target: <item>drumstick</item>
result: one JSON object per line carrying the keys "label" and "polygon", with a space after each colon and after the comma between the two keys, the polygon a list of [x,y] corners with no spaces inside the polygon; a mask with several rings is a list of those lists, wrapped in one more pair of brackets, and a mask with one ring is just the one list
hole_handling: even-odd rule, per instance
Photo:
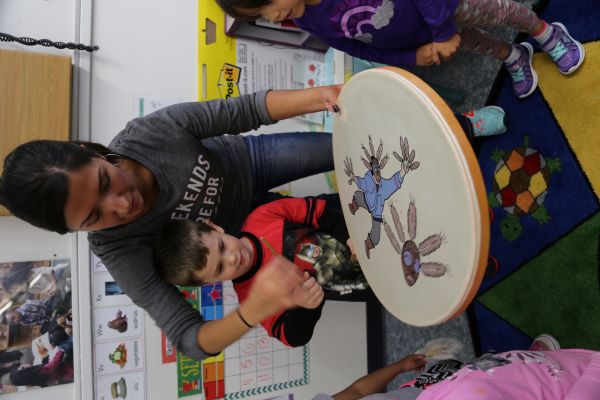
{"label": "drumstick", "polygon": [[[271,252],[274,256],[281,256],[281,254],[279,254],[267,240],[267,239],[261,236],[260,239]],[[310,272],[305,270],[305,272],[307,272],[310,274],[308,275],[313,275]]]}
{"label": "drumstick", "polygon": [[271,252],[272,254],[276,256],[280,256],[280,255],[267,240],[267,239],[261,236],[260,239]]}

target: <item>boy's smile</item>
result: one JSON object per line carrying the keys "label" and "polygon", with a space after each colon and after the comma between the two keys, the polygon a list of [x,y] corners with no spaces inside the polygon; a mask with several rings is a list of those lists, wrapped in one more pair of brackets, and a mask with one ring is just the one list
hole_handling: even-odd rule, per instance
{"label": "boy's smile", "polygon": [[[252,243],[246,238],[239,238],[223,233],[222,230],[214,230],[202,235],[201,239],[208,250],[207,259],[205,268],[196,272],[196,278],[205,283],[211,283],[226,280],[232,280],[245,274],[251,268],[254,257]],[[216,225],[212,228],[218,228]]]}

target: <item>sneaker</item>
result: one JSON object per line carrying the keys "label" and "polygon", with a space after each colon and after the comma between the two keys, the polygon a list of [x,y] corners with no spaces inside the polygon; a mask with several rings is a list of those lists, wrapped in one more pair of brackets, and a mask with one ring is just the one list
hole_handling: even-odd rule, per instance
{"label": "sneaker", "polygon": [[505,125],[505,113],[503,109],[497,106],[487,106],[477,110],[464,113],[463,115],[470,119],[473,127],[474,136],[478,137],[483,136],[487,136],[498,135],[506,132],[507,129]]}
{"label": "sneaker", "polygon": [[542,334],[534,339],[532,344],[528,350],[535,351],[546,351],[559,350],[560,346],[559,342],[552,336],[548,334]]}
{"label": "sneaker", "polygon": [[532,64],[533,48],[529,43],[524,42],[520,44],[512,44],[522,53],[517,60],[511,64],[505,64],[506,67],[513,81],[513,89],[515,94],[520,98],[524,98],[530,95],[537,88],[538,78],[536,71],[533,69]]}
{"label": "sneaker", "polygon": [[577,70],[584,60],[585,56],[585,52],[584,47],[569,34],[565,26],[557,22],[552,23],[553,31],[550,37],[541,47],[553,60],[561,73],[567,75],[571,74]]}

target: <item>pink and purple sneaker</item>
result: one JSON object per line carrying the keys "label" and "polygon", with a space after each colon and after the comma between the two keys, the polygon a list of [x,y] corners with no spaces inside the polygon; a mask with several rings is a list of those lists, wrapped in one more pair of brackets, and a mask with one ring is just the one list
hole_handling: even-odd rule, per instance
{"label": "pink and purple sneaker", "polygon": [[532,65],[533,49],[530,43],[524,42],[520,44],[513,44],[512,46],[520,52],[519,58],[514,62],[510,64],[505,63],[505,66],[511,76],[513,83],[513,92],[520,98],[524,98],[530,95],[537,88],[538,80],[537,74]]}
{"label": "pink and purple sneaker", "polygon": [[577,70],[584,60],[585,56],[585,48],[569,34],[565,26],[558,22],[549,24],[553,27],[553,31],[550,37],[545,43],[541,45],[542,50],[548,54],[553,60],[561,73],[567,75],[571,74]]}

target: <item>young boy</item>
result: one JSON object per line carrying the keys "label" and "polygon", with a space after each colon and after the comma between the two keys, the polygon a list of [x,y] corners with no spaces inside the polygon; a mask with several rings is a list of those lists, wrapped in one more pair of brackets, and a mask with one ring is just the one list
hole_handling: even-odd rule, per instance
{"label": "young boy", "polygon": [[167,281],[179,285],[196,285],[231,279],[240,302],[245,298],[256,275],[277,253],[292,261],[305,276],[304,283],[294,293],[295,308],[283,310],[260,322],[270,336],[275,337],[288,346],[301,346],[309,342],[321,313],[324,298],[347,300],[370,300],[375,298],[347,244],[349,236],[343,218],[339,197],[335,195],[324,195],[317,198],[281,198],[265,204],[250,213],[238,237],[225,234],[223,229],[210,222],[173,221],[166,225],[159,236],[155,252],[159,274]]}

